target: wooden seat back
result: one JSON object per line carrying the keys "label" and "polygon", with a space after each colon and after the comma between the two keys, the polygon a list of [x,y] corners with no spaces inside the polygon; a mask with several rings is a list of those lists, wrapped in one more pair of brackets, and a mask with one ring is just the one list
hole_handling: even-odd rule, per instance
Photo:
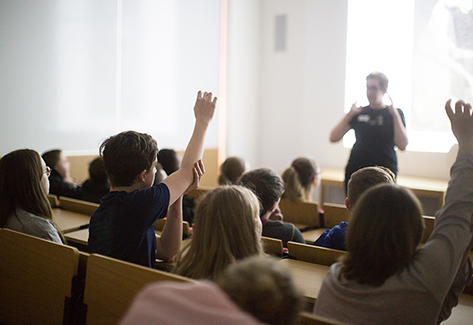
{"label": "wooden seat back", "polygon": [[349,218],[350,218],[351,212],[347,209],[345,205],[340,204],[328,203],[323,203],[324,217],[324,223],[323,227],[327,228],[331,228],[339,224],[343,221],[348,222]]}
{"label": "wooden seat back", "polygon": [[430,236],[433,230],[435,221],[435,217],[427,216],[423,216],[423,218],[425,226],[422,237],[421,242],[421,243],[425,243]]}
{"label": "wooden seat back", "polygon": [[59,206],[64,209],[67,210],[91,216],[99,206],[99,204],[91,202],[75,199],[61,196],[59,200]]}
{"label": "wooden seat back", "polygon": [[302,312],[300,315],[300,320],[299,325],[342,325],[345,323],[343,323],[325,318],[306,312]]}
{"label": "wooden seat back", "polygon": [[201,196],[213,190],[215,188],[209,187],[199,187],[199,188],[191,190],[186,194],[185,195],[190,198],[193,198],[196,204],[199,200],[200,200]]}
{"label": "wooden seat back", "polygon": [[117,324],[126,312],[135,296],[146,284],[157,281],[192,281],[191,279],[157,270],[152,269],[100,255],[93,254],[88,257],[85,287],[84,302],[87,306],[87,315],[86,324]]}
{"label": "wooden seat back", "polygon": [[281,199],[279,206],[282,213],[284,217],[284,221],[296,224],[304,225],[308,228],[313,227],[320,227],[319,218],[319,211],[317,203],[307,202],[293,201],[286,199]]}
{"label": "wooden seat back", "polygon": [[47,197],[50,204],[51,208],[54,208],[58,207],[59,203],[58,202],[58,197],[56,195],[52,194],[48,194]]}
{"label": "wooden seat back", "polygon": [[288,247],[289,255],[294,257],[298,260],[317,264],[329,266],[338,261],[342,256],[346,255],[346,252],[338,250],[321,247],[310,245],[293,242],[288,242]]}
{"label": "wooden seat back", "polygon": [[283,247],[283,243],[281,239],[277,239],[263,236],[262,235],[261,239],[263,243],[263,248],[265,253],[271,255],[275,255],[280,257],[282,256],[284,252]]}
{"label": "wooden seat back", "polygon": [[77,274],[79,262],[79,251],[75,248],[63,245],[7,229],[0,229],[0,324],[57,324],[70,323],[72,315],[65,311],[70,311],[73,279]]}
{"label": "wooden seat back", "polygon": [[[154,224],[154,228],[156,232],[161,233],[167,220],[167,218],[163,218],[156,220]],[[186,237],[190,235],[190,226],[188,222],[186,221],[182,221],[183,225],[183,236]]]}

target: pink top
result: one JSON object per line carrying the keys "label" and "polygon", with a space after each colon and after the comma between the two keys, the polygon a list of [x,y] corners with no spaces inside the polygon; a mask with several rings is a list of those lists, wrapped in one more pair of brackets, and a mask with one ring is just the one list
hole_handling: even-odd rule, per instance
{"label": "pink top", "polygon": [[262,324],[256,318],[240,309],[214,282],[205,281],[186,282],[164,281],[148,285],[135,298],[130,308],[120,323],[121,325],[130,324],[160,324],[164,325],[171,324],[222,324],[235,325],[245,324],[249,325],[258,324]]}

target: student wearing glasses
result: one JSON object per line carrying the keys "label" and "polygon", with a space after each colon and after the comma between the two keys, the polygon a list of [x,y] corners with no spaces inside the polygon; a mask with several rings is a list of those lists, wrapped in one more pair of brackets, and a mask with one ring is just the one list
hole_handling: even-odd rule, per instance
{"label": "student wearing glasses", "polygon": [[36,151],[28,149],[21,149],[9,153],[0,160],[0,228],[7,228],[62,244],[66,242],[57,226],[52,222],[52,210],[46,195],[49,193],[49,182],[48,178],[51,174],[51,170]]}

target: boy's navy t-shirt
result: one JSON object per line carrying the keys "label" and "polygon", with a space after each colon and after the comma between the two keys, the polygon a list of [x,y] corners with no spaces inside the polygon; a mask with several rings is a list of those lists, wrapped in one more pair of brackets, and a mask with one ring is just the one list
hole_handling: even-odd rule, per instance
{"label": "boy's navy t-shirt", "polygon": [[154,223],[157,219],[165,217],[169,208],[170,195],[168,187],[161,183],[152,187],[128,193],[124,191],[113,191],[102,198],[100,205],[91,217],[89,231],[88,249],[89,253],[96,253],[126,261],[154,268],[156,263],[156,239],[154,229]]}

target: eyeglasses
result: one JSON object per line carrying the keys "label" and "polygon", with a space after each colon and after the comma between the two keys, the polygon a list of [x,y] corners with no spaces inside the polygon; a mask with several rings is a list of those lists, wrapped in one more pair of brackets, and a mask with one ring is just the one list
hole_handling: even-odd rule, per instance
{"label": "eyeglasses", "polygon": [[52,169],[50,167],[46,166],[45,171],[46,176],[49,177],[50,177]]}

